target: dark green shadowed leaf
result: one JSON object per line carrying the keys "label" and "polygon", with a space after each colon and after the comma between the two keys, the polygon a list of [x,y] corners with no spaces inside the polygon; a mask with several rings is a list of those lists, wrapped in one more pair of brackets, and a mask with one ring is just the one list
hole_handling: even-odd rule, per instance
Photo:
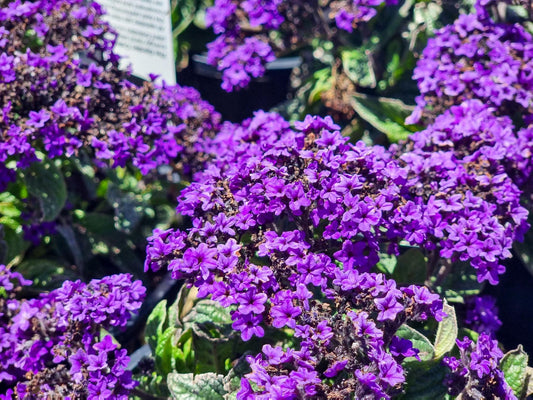
{"label": "dark green shadowed leaf", "polygon": [[403,364],[406,371],[406,376],[405,393],[398,399],[405,400],[437,400],[446,398],[446,387],[443,382],[448,371],[449,370],[438,361],[421,362],[414,361]]}
{"label": "dark green shadowed leaf", "polygon": [[22,173],[27,187],[28,193],[38,199],[43,213],[43,219],[46,221],[52,221],[59,215],[65,204],[67,197],[67,188],[61,171],[49,160],[45,160],[41,162],[35,162]]}
{"label": "dark green shadowed leaf", "polygon": [[419,284],[423,284],[426,278],[426,274],[427,263],[424,254],[419,249],[411,248],[397,258],[397,262],[392,278],[399,283]]}
{"label": "dark green shadowed leaf", "polygon": [[417,130],[416,126],[405,125],[405,119],[413,112],[413,107],[406,105],[401,100],[358,94],[352,97],[352,106],[358,115],[380,132],[384,133],[391,142],[397,142],[405,139],[413,132]]}

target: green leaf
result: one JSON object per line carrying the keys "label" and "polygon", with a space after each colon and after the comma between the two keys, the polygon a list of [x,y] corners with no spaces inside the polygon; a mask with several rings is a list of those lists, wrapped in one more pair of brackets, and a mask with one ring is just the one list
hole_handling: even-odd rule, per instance
{"label": "green leaf", "polygon": [[5,258],[3,262],[6,264],[10,264],[13,262],[17,262],[21,259],[23,255],[30,245],[29,243],[23,240],[22,233],[14,230],[8,226],[4,226],[4,240],[7,246],[7,252]]}
{"label": "green leaf", "polygon": [[448,315],[443,320],[439,322],[434,346],[435,352],[434,358],[438,360],[446,353],[452,350],[455,345],[455,341],[458,333],[458,325],[454,307],[449,305],[444,299],[443,311]]}
{"label": "green leaf", "polygon": [[114,220],[116,229],[125,233],[131,233],[132,230],[135,229],[141,220],[142,216],[142,208],[140,204],[132,193],[123,191],[115,185],[110,184],[106,194],[106,198],[115,211],[115,216]]}
{"label": "green leaf", "polygon": [[183,319],[184,324],[190,323],[199,324],[207,322],[215,324],[231,324],[232,322],[230,311],[232,309],[223,307],[213,300],[205,299],[201,299],[196,303],[192,309]]}
{"label": "green leaf", "polygon": [[354,49],[345,50],[341,52],[341,57],[343,70],[350,79],[359,86],[374,88],[376,85],[376,78],[368,57],[368,53],[373,45],[372,43],[369,48],[368,46]]}
{"label": "green leaf", "polygon": [[38,199],[43,213],[43,219],[46,221],[52,221],[59,215],[65,204],[67,197],[67,188],[62,173],[51,160],[44,160],[41,162],[35,162],[22,172],[29,194]]}
{"label": "green leaf", "polygon": [[[513,248],[525,267],[528,269],[529,273],[533,275],[533,231],[531,229],[525,234],[523,242],[516,242],[513,244]],[[532,222],[530,217],[530,223]]]}
{"label": "green leaf", "polygon": [[167,380],[168,387],[170,391],[172,399],[177,400],[224,400],[225,391],[223,382],[224,376],[219,374],[209,373],[195,375],[191,373],[186,374],[172,373],[168,375]]}
{"label": "green leaf", "polygon": [[522,346],[520,344],[517,349],[507,352],[503,357],[500,363],[500,367],[503,372],[506,381],[512,389],[514,393],[518,398],[522,398],[523,393],[526,391],[527,383],[526,376],[527,378],[527,373],[528,355],[523,350]]}
{"label": "green leaf", "polygon": [[396,256],[387,254],[388,253],[380,253],[380,256],[379,254],[380,259],[376,266],[378,270],[384,273],[391,275],[393,274],[397,265],[397,260]]}
{"label": "green leaf", "polygon": [[444,399],[446,395],[446,386],[442,383],[447,373],[447,368],[437,361],[421,362],[414,361],[405,363],[404,367],[407,373],[406,376],[405,393],[398,398],[402,400],[427,400]]}
{"label": "green leaf", "polygon": [[157,348],[158,339],[163,333],[163,329],[167,316],[167,300],[162,300],[155,306],[148,318],[146,323],[145,334],[145,338],[147,342],[153,350]]}
{"label": "green leaf", "polygon": [[525,388],[525,392],[523,393],[525,397],[528,397],[533,394],[533,368],[528,366],[526,368],[526,377]]}
{"label": "green leaf", "polygon": [[17,268],[17,270],[22,273],[25,278],[33,281],[33,286],[41,289],[50,290],[60,287],[65,280],[74,280],[79,277],[72,271],[65,268],[64,266],[53,260],[40,258],[38,259],[25,259]]}
{"label": "green leaf", "polygon": [[73,258],[75,264],[78,268],[82,269],[84,266],[85,258],[82,251],[77,239],[74,231],[71,225],[62,224],[55,227],[57,231],[65,241],[68,249]]}
{"label": "green leaf", "polygon": [[235,364],[235,365],[224,378],[224,388],[227,393],[225,394],[224,399],[227,400],[236,400],[236,396],[238,392],[241,388],[241,378],[245,375],[251,372],[251,369],[248,362],[246,360],[246,354],[245,354],[239,358]]}
{"label": "green leaf", "polygon": [[169,308],[169,318],[170,320],[169,325],[182,324],[182,321],[185,317],[192,309],[198,300],[197,296],[198,290],[196,287],[188,288],[184,284],[178,293],[177,298],[173,305]]}
{"label": "green leaf", "polygon": [[380,132],[384,133],[391,142],[396,142],[406,139],[410,134],[418,129],[418,127],[405,124],[405,118],[411,114],[414,108],[405,104],[401,101],[397,99],[363,95],[364,94],[357,94],[352,97],[352,106],[358,115]]}
{"label": "green leaf", "polygon": [[424,255],[418,248],[410,248],[398,257],[396,267],[392,276],[398,283],[423,284],[426,278],[427,263]]}
{"label": "green leaf", "polygon": [[162,375],[166,375],[171,372],[174,368],[175,362],[173,358],[175,351],[175,346],[177,330],[175,327],[169,327],[160,335],[158,337],[157,343],[155,351],[155,362],[156,368]]}
{"label": "green leaf", "polygon": [[475,270],[467,263],[458,262],[453,264],[453,269],[447,276],[442,284],[436,288],[437,292],[451,302],[460,303],[464,303],[464,297],[480,294],[482,284],[478,282]]}
{"label": "green leaf", "polygon": [[[134,379],[140,382],[140,386],[139,387],[143,392],[148,393],[153,396],[158,396],[168,398],[169,394],[165,379],[161,376],[153,372],[149,375],[134,375]],[[141,399],[134,395],[133,399]]]}
{"label": "green leaf", "polygon": [[19,206],[21,206],[20,200],[15,197],[12,193],[5,191],[7,192],[0,193],[0,213],[1,215],[13,218],[18,218],[21,213]]}
{"label": "green leaf", "polygon": [[6,240],[5,241],[4,226],[0,224],[0,264],[5,264],[7,263],[6,259],[7,259],[8,250],[8,246]]}
{"label": "green leaf", "polygon": [[419,350],[419,358],[423,361],[428,361],[433,359],[435,354],[434,348],[429,339],[424,335],[410,326],[404,324],[400,327],[396,333],[398,337],[410,340],[413,345],[413,347]]}
{"label": "green leaf", "polygon": [[314,84],[312,89],[309,94],[308,99],[308,104],[313,104],[320,100],[322,94],[328,90],[332,87],[331,68],[325,68],[315,72],[313,76]]}

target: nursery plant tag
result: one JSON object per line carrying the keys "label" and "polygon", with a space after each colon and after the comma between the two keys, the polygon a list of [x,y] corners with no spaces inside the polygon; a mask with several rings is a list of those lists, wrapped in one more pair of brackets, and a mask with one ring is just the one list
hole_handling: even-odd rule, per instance
{"label": "nursery plant tag", "polygon": [[114,51],[122,57],[121,67],[125,68],[131,63],[133,75],[149,80],[149,74],[156,74],[169,84],[176,84],[176,78],[172,31],[170,2],[166,0],[100,0],[99,2],[107,12],[105,18],[118,33],[118,39]]}

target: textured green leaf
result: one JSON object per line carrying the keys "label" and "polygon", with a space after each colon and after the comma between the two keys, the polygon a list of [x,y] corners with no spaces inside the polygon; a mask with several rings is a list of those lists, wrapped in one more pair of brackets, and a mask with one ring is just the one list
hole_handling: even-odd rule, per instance
{"label": "textured green leaf", "polygon": [[156,305],[149,316],[147,320],[145,331],[145,338],[147,342],[153,350],[157,348],[158,339],[163,333],[163,329],[167,316],[167,300],[162,300]]}
{"label": "textured green leaf", "polygon": [[358,94],[352,97],[352,106],[358,115],[379,131],[385,134],[391,142],[397,142],[405,139],[413,132],[417,130],[417,127],[405,124],[405,118],[411,114],[413,107],[408,106],[398,99],[394,99]]}
{"label": "textured green leaf", "polygon": [[398,330],[396,334],[399,337],[410,340],[413,345],[413,347],[419,350],[419,357],[421,361],[428,361],[434,358],[435,351],[433,346],[428,338],[420,332],[409,326],[404,324]]}
{"label": "textured green leaf", "polygon": [[448,315],[443,320],[439,322],[434,346],[435,352],[434,358],[438,360],[446,353],[452,350],[455,344],[458,332],[458,325],[454,307],[449,305],[445,300],[443,310]]}
{"label": "textured green leaf", "polygon": [[170,391],[172,399],[177,400],[224,400],[225,391],[223,381],[224,377],[225,376],[213,373],[208,373],[196,375],[191,373],[187,374],[172,373],[168,375],[167,380],[168,387]]}
{"label": "textured green leaf", "polygon": [[33,196],[38,199],[43,213],[43,219],[46,221],[52,221],[59,215],[65,204],[67,197],[67,188],[61,171],[49,160],[45,160],[41,162],[36,162],[22,172],[29,193]]}
{"label": "textured green leaf", "polygon": [[196,303],[192,309],[183,319],[184,324],[190,323],[201,324],[201,323],[210,322],[214,324],[231,324],[232,322],[230,311],[232,309],[223,307],[213,300],[205,299],[201,299]]}
{"label": "textured green leaf", "polygon": [[500,363],[500,367],[503,372],[506,381],[512,389],[514,393],[518,398],[522,398],[522,394],[526,391],[527,385],[527,371],[528,355],[523,350],[522,346],[520,344],[517,349],[507,352],[503,357]]}

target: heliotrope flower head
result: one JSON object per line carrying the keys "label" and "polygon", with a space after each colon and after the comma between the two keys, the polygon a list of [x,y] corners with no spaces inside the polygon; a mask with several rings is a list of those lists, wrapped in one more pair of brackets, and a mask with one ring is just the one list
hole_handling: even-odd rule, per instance
{"label": "heliotrope flower head", "polygon": [[[339,29],[350,32],[359,24],[369,20],[377,13],[376,8],[383,4],[396,5],[398,0],[338,0],[322,3],[316,1],[254,0],[215,0],[214,5],[206,10],[206,23],[218,36],[214,41],[208,44],[208,62],[222,72],[222,88],[228,91],[248,86],[250,79],[264,76],[266,63],[273,61],[277,53],[290,51],[318,36],[328,37],[332,32],[329,25],[334,23]],[[315,11],[309,12],[321,8],[322,17]]]}
{"label": "heliotrope flower head", "polygon": [[436,31],[436,37],[430,38],[414,71],[413,78],[417,81],[421,94],[416,100],[417,107],[409,119],[410,123],[417,123],[423,115],[433,119],[451,105],[458,104],[468,99],[479,99],[484,103],[495,107],[501,115],[516,115],[525,119],[529,124],[533,98],[532,93],[533,78],[532,71],[533,41],[531,35],[521,25],[496,23],[489,18],[483,18],[478,14],[460,15],[454,23]]}
{"label": "heliotrope flower head", "polygon": [[490,334],[481,333],[476,343],[466,337],[462,340],[457,339],[457,343],[460,353],[460,360],[453,357],[445,357],[443,363],[451,369],[451,373],[447,376],[446,383],[450,395],[457,396],[461,394],[467,398],[486,398],[517,399],[512,390],[505,380],[503,373],[498,367],[504,353],[498,348],[498,342],[492,338]]}
{"label": "heliotrope flower head", "polygon": [[145,294],[145,289],[138,280],[133,282],[130,275],[113,275],[87,283],[66,281],[62,287],[33,299],[20,300],[11,295],[17,289],[17,285],[30,284],[17,273],[9,271],[3,264],[0,268],[0,290],[6,294],[0,297],[0,352],[3,362],[0,368],[0,382],[11,388],[4,399],[21,398],[96,398],[103,394],[112,399],[127,399],[129,391],[138,384],[126,369],[129,359],[126,350],[119,348],[109,335],[101,336],[101,328],[124,327],[131,314],[139,309]]}

